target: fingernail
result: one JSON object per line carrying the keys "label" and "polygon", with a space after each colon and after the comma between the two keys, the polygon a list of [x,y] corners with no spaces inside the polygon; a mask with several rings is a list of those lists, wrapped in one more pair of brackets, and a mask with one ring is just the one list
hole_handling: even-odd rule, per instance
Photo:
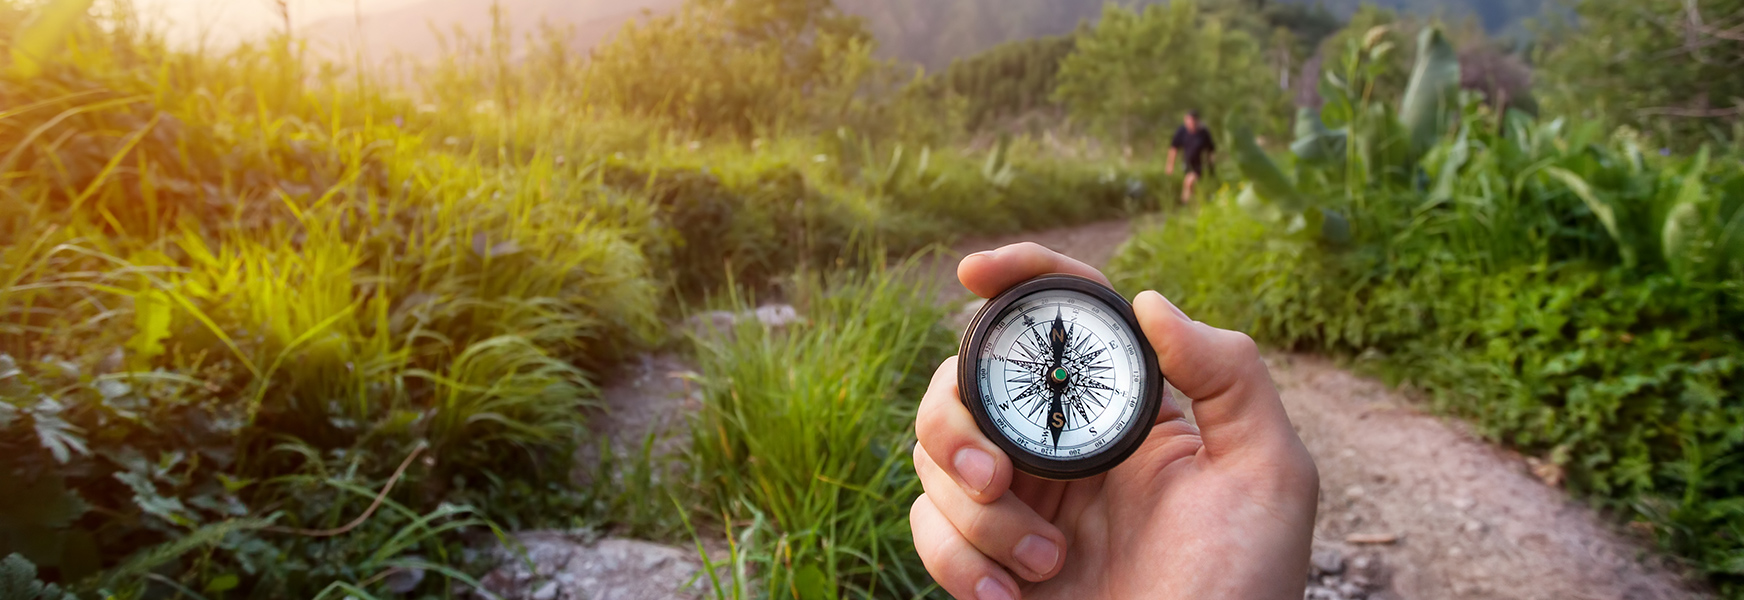
{"label": "fingernail", "polygon": [[1015,600],[1011,592],[1002,584],[992,577],[987,577],[980,580],[975,587],[975,592],[977,600]]}
{"label": "fingernail", "polygon": [[1023,538],[1014,550],[1014,556],[1026,567],[1036,574],[1045,574],[1052,570],[1058,559],[1059,551],[1057,545],[1047,538],[1032,534]]}
{"label": "fingernail", "polygon": [[984,258],[991,259],[995,258],[997,254],[997,250],[988,250],[971,254],[970,257],[980,257]]}
{"label": "fingernail", "polygon": [[973,491],[978,493],[986,490],[994,476],[995,462],[992,456],[985,451],[972,447],[960,449],[953,457],[953,465],[961,481]]}

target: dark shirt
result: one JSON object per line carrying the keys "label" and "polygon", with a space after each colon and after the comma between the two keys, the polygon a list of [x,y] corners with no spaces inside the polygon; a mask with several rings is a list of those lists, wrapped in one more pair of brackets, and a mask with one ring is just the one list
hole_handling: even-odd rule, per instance
{"label": "dark shirt", "polygon": [[1190,131],[1183,125],[1175,132],[1170,148],[1181,151],[1190,165],[1197,165],[1202,163],[1205,155],[1216,151],[1216,145],[1208,129],[1202,126],[1195,131]]}

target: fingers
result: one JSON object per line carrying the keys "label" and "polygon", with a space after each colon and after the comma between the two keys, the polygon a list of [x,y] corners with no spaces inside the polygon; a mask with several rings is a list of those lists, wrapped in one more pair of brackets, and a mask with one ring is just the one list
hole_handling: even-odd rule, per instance
{"label": "fingers", "polygon": [[1086,264],[1031,242],[1025,242],[966,256],[959,265],[958,276],[963,285],[978,296],[990,298],[1018,283],[1041,275],[1059,273],[1083,276],[1108,285],[1109,281],[1100,271]]}
{"label": "fingers", "polygon": [[961,402],[956,378],[958,359],[954,356],[944,361],[936,372],[919,408],[916,423],[917,438],[929,456],[940,457],[939,467],[971,498],[982,503],[992,502],[1004,494],[1012,480],[1013,466],[1003,452],[982,434],[969,411]]}
{"label": "fingers", "polygon": [[923,485],[932,503],[964,538],[985,556],[992,558],[1026,580],[1043,581],[1055,575],[1061,564],[1065,546],[1065,536],[1057,527],[1047,521],[1015,494],[1006,494],[991,503],[984,504],[971,499],[925,452],[925,448],[916,446],[914,461]]}
{"label": "fingers", "polygon": [[917,552],[934,580],[953,597],[966,600],[1016,600],[1019,596],[1018,588],[1011,576],[990,559],[981,553],[953,526],[928,495],[922,494],[911,507],[911,527]]}
{"label": "fingers", "polygon": [[1279,442],[1300,445],[1254,341],[1245,334],[1215,328],[1193,321],[1157,292],[1147,290],[1135,299],[1134,308],[1142,329],[1157,353],[1161,370],[1173,385],[1193,401],[1193,411],[1207,451],[1215,455],[1276,448]]}

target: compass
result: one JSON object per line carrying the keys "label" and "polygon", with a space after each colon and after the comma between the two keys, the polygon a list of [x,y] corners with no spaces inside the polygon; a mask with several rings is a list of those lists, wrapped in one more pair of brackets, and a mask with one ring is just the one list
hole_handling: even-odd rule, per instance
{"label": "compass", "polygon": [[1086,278],[1068,275],[1046,275],[1022,282],[989,301],[974,318],[960,348],[959,390],[982,433],[999,445],[1021,471],[1044,478],[1060,480],[1080,479],[1105,472],[1126,459],[1146,438],[1159,410],[1164,381],[1154,352],[1139,327],[1130,303],[1109,287]]}

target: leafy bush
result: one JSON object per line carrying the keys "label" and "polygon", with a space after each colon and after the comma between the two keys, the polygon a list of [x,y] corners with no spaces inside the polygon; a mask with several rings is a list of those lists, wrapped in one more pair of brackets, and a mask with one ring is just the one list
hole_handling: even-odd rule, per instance
{"label": "leafy bush", "polygon": [[1206,322],[1249,331],[1258,338],[1287,348],[1328,351],[1359,357],[1391,380],[1426,390],[1437,409],[1469,418],[1483,434],[1544,456],[1567,471],[1569,487],[1655,526],[1661,540],[1736,595],[1735,564],[1744,549],[1737,534],[1744,521],[1735,499],[1744,491],[1744,471],[1725,457],[1741,452],[1744,386],[1736,299],[1727,300],[1710,287],[1683,282],[1664,274],[1644,276],[1586,261],[1487,268],[1418,232],[1377,248],[1330,252],[1314,241],[1278,237],[1235,205],[1213,205],[1136,237],[1111,268],[1118,284],[1156,287]]}

